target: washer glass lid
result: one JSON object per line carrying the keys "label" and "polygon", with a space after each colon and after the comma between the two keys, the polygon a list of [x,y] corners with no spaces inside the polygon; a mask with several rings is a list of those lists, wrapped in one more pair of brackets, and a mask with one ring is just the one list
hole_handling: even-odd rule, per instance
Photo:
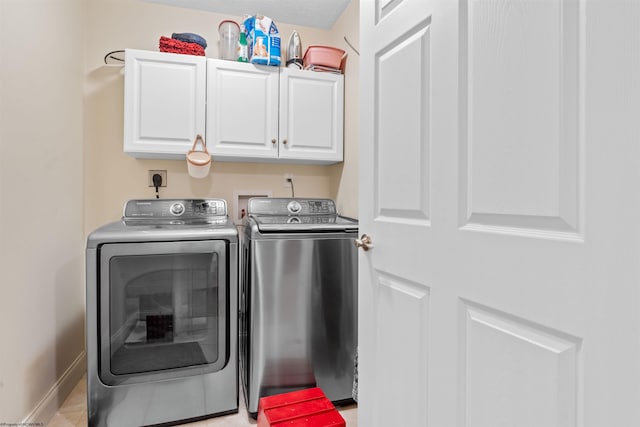
{"label": "washer glass lid", "polygon": [[263,232],[282,232],[315,231],[357,231],[358,227],[357,220],[337,215],[298,215],[285,216],[263,215],[255,215],[250,217],[257,225],[259,230]]}
{"label": "washer glass lid", "polygon": [[259,216],[260,215],[253,217],[258,224],[265,225],[274,224],[285,225],[308,224],[322,224],[348,225],[357,224],[357,221],[352,219],[335,215],[324,215],[312,216],[308,215],[294,216],[275,216],[271,215],[267,216],[265,215]]}
{"label": "washer glass lid", "polygon": [[248,207],[249,219],[257,224],[258,229],[263,232],[333,231],[348,231],[357,230],[358,224],[357,220],[341,216],[336,213],[335,201],[328,199],[289,198],[254,198],[249,200]]}

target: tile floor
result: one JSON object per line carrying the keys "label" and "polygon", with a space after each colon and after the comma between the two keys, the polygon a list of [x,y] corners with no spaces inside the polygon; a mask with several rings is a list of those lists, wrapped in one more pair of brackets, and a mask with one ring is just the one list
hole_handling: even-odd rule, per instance
{"label": "tile floor", "polygon": [[[58,411],[47,425],[50,427],[87,427],[86,390],[86,374],[76,386]],[[186,424],[182,426],[197,427],[247,427],[256,425],[256,420],[248,416],[242,395],[239,401],[239,413],[213,418],[202,421]],[[357,427],[357,405],[351,405],[338,408],[348,427]]]}

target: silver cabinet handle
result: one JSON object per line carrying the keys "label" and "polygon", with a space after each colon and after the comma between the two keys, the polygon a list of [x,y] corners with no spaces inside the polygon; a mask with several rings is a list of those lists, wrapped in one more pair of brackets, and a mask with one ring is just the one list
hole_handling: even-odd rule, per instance
{"label": "silver cabinet handle", "polygon": [[365,234],[364,234],[359,238],[361,239],[356,239],[354,243],[356,247],[361,248],[365,251],[369,251],[368,250],[373,248],[372,240],[371,239],[369,235]]}

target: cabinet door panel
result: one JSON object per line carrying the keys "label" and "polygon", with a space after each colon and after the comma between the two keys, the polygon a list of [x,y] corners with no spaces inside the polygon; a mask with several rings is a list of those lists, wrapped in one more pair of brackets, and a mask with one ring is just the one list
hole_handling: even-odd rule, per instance
{"label": "cabinet door panel", "polygon": [[206,61],[204,57],[135,50],[126,50],[125,63],[124,151],[135,157],[158,158],[183,158],[192,145],[196,135],[200,134],[205,138],[205,109]]}
{"label": "cabinet door panel", "polygon": [[285,159],[310,160],[329,163],[343,161],[343,95],[344,81],[342,75],[287,69],[282,69],[281,73],[280,94],[280,158]]}
{"label": "cabinet door panel", "polygon": [[209,59],[207,65],[207,96],[208,104],[207,115],[208,147],[216,160],[241,160],[249,158],[275,159],[278,155],[277,139],[278,135],[278,68]]}

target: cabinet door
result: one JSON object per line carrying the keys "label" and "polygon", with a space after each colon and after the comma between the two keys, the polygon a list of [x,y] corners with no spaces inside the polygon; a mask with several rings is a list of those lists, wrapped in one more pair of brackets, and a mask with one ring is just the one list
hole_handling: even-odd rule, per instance
{"label": "cabinet door", "polygon": [[280,115],[280,158],[312,163],[334,163],[343,161],[343,114],[344,84],[343,75],[282,68],[281,72]]}
{"label": "cabinet door", "polygon": [[251,64],[212,59],[207,59],[207,119],[208,147],[214,159],[241,161],[267,159],[278,159],[278,67],[258,66]]}
{"label": "cabinet door", "polygon": [[186,153],[190,149],[197,134],[205,135],[206,59],[203,57],[137,50],[125,50],[124,135],[124,151],[133,157],[156,158],[184,158]]}

